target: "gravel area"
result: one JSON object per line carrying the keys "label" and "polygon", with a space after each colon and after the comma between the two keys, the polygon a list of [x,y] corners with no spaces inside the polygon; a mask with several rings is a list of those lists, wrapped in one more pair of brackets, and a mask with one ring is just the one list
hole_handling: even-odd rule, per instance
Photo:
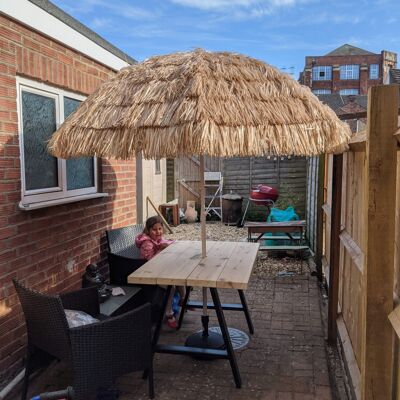
{"label": "gravel area", "polygon": [[[268,256],[267,252],[263,251],[258,254],[256,264],[253,270],[253,274],[260,276],[272,277],[279,276],[289,276],[308,272],[308,264],[306,260],[302,260],[298,258],[286,256],[282,257],[274,256]],[[228,226],[220,222],[215,222],[206,224],[207,239],[218,241],[247,241],[247,230],[243,228],[239,228],[235,226]],[[182,240],[200,240],[200,223],[182,224],[176,227],[171,227],[173,234],[166,232],[165,237],[169,239]]]}

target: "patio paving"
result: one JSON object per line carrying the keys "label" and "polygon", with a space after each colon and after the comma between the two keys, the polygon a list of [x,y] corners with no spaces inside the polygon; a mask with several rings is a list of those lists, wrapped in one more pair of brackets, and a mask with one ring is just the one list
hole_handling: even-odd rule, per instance
{"label": "patio paving", "polygon": [[[235,388],[228,360],[199,361],[186,356],[156,354],[154,363],[156,400],[185,399],[197,400],[216,399],[248,399],[301,400],[316,399],[323,400],[332,398],[328,370],[327,357],[320,310],[320,294],[315,278],[307,274],[285,277],[267,278],[253,275],[246,295],[255,328],[255,332],[247,346],[236,353],[242,380],[242,389]],[[200,315],[201,310],[187,312],[182,329],[178,332],[165,329],[161,332],[160,343],[183,343],[186,337],[192,333],[201,329]],[[118,380],[117,385],[121,392],[120,399],[148,399],[147,382],[141,379],[141,374],[135,373],[123,377]],[[31,387],[36,391],[60,389],[68,384],[67,374],[60,366],[56,366]],[[226,311],[225,315],[228,325],[248,333],[247,326],[243,313],[239,312]],[[221,290],[220,295],[223,302],[235,302],[239,301],[236,290]],[[218,324],[211,310],[210,326]],[[195,291],[191,298],[200,298],[201,291]]]}

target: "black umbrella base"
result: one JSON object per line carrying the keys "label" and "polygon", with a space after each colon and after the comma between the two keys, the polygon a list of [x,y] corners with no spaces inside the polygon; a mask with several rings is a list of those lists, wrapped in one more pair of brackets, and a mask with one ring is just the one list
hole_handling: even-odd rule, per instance
{"label": "black umbrella base", "polygon": [[[207,336],[203,335],[203,331],[200,331],[191,335],[186,339],[185,346],[188,347],[193,347],[206,349],[223,350],[225,349],[225,344],[222,335],[214,332],[209,331]],[[197,359],[211,360],[209,359],[219,358],[212,355],[206,355],[208,354],[201,355],[197,354],[192,356]]]}

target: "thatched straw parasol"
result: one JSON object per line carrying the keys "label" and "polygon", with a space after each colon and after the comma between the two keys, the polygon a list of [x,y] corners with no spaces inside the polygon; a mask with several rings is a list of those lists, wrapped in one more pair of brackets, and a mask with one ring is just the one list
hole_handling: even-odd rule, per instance
{"label": "thatched straw parasol", "polygon": [[[208,52],[200,49],[190,52],[153,57],[141,63],[123,69],[112,79],[105,83],[81,105],[76,112],[69,117],[51,139],[49,146],[51,153],[58,157],[65,158],[93,155],[101,157],[127,159],[134,158],[139,152],[146,158],[172,158],[183,155],[199,155],[202,163],[204,155],[219,156],[308,155],[345,151],[351,133],[347,125],[341,122],[330,108],[322,104],[310,91],[279,70],[260,61],[241,55],[224,52]],[[201,218],[202,224],[203,256],[205,256],[205,222],[203,189]]]}

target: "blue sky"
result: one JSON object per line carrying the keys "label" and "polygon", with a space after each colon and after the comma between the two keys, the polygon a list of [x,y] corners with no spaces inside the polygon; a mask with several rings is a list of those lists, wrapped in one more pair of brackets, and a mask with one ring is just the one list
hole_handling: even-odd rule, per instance
{"label": "blue sky", "polygon": [[242,53],[262,60],[277,67],[293,73],[296,78],[304,66],[304,56],[309,55],[323,55],[345,43],[351,44],[373,52],[379,52],[383,49],[400,53],[400,0],[159,0],[130,1],[126,0],[51,0],[59,7],[137,60],[141,61],[153,55],[189,50],[199,47],[215,51],[224,50]]}

